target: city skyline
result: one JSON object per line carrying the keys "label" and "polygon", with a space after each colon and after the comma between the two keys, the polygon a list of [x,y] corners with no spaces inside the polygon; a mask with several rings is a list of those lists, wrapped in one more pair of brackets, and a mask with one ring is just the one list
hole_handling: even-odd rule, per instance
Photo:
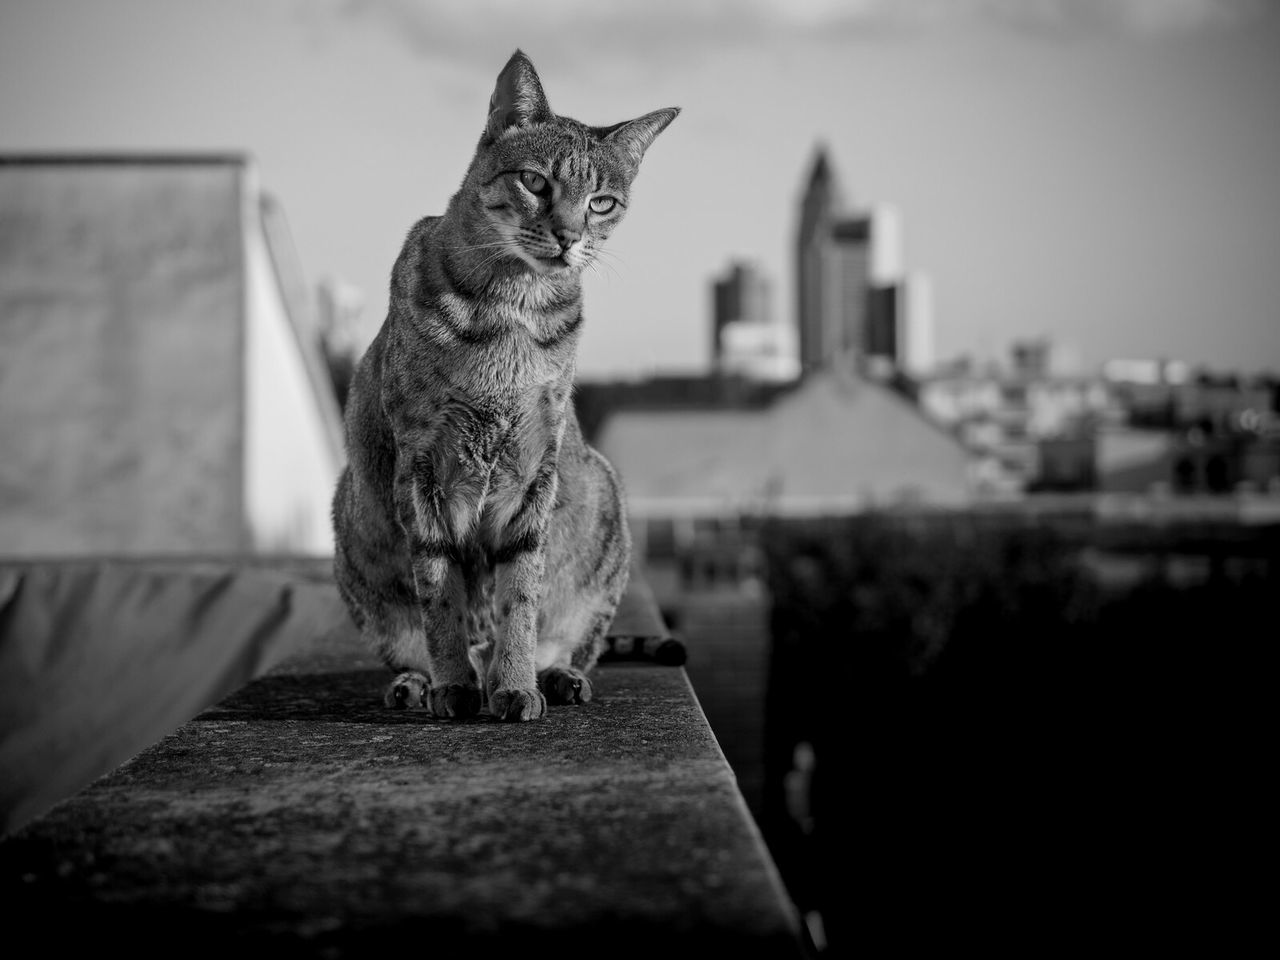
{"label": "city skyline", "polygon": [[1165,358],[1220,371],[1280,373],[1280,130],[1273,94],[1280,86],[1280,10],[1243,0],[1002,3],[985,0],[830,3],[650,3],[643,12],[552,0],[533,10],[506,3],[269,0],[258,4],[15,2],[0,10],[0,152],[246,151],[288,216],[304,269],[315,283],[331,277],[360,288],[368,333],[381,322],[391,262],[414,220],[442,210],[466,169],[496,72],[517,45],[535,59],[553,108],[588,122],[607,124],[672,104],[685,111],[645,160],[632,210],[587,286],[588,321],[579,362],[582,377],[709,370],[709,281],[730,259],[756,261],[769,279],[778,321],[793,321],[795,208],[815,150],[824,145],[855,209],[887,203],[901,212],[909,265],[930,277],[937,357],[1000,358],[1015,339],[1046,337],[1076,350],[1089,369],[1113,358]]}

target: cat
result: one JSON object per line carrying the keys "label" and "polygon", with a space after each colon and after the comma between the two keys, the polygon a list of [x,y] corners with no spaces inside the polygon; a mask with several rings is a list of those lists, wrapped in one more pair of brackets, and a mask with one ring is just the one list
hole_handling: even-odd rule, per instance
{"label": "cat", "polygon": [[530,58],[517,49],[497,77],[485,126],[466,176],[442,216],[426,216],[412,227],[391,273],[389,314],[355,370],[344,413],[348,460],[334,492],[335,576],[340,593],[361,633],[394,674],[382,700],[390,707],[426,709],[439,718],[493,717],[514,722],[538,719],[550,705],[584,703],[593,697],[590,677],[630,574],[631,548],[622,484],[607,460],[585,442],[571,400],[583,314],[581,277],[627,209],[632,182],[647,149],[680,111],[673,106],[612,126],[594,127],[552,112]]}

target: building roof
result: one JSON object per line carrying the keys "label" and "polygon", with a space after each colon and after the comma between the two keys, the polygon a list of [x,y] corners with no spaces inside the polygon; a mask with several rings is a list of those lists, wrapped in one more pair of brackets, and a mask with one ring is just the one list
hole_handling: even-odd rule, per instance
{"label": "building roof", "polygon": [[810,189],[816,186],[828,184],[833,178],[833,173],[825,146],[819,145],[816,151],[808,182]]}
{"label": "building roof", "polygon": [[620,411],[603,425],[598,445],[621,475],[633,515],[664,515],[735,512],[816,513],[837,512],[905,501],[954,506],[969,500],[968,453],[958,441],[929,422],[914,406],[890,389],[846,370],[827,368],[762,410],[698,410]]}

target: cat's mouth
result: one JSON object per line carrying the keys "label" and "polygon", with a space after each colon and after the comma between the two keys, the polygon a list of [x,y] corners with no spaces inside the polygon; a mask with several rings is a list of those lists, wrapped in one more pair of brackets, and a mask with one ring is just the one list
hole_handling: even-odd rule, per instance
{"label": "cat's mouth", "polygon": [[544,266],[550,270],[568,269],[572,265],[564,254],[559,254],[551,257],[537,256],[536,259]]}

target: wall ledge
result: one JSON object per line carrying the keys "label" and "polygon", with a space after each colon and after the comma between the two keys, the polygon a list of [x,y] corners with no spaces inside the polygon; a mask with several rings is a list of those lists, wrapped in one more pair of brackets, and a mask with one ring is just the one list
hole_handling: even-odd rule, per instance
{"label": "wall ledge", "polygon": [[728,947],[736,957],[803,957],[799,921],[682,667],[611,661],[596,669],[596,698],[584,706],[552,708],[542,721],[524,724],[437,721],[422,713],[386,711],[378,701],[387,677],[345,622],[0,843],[0,876],[10,918],[46,946],[121,946],[133,954],[225,955],[227,949],[268,948],[276,955],[342,957],[382,949],[515,944],[632,957],[674,947],[683,953]]}

